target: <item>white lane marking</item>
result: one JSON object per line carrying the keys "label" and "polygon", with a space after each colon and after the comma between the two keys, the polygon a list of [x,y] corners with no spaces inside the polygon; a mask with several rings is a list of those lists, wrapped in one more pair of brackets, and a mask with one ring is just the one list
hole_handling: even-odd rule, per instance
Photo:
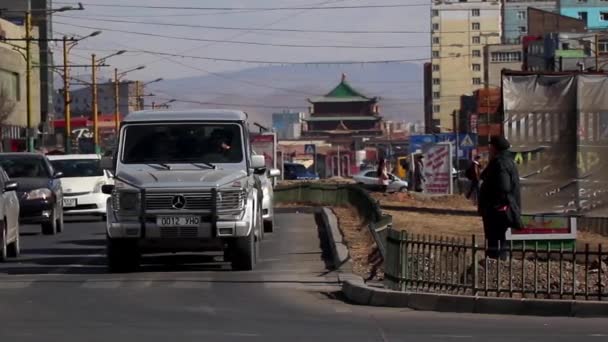
{"label": "white lane marking", "polygon": [[0,281],[0,289],[20,289],[28,287],[32,284],[32,281]]}
{"label": "white lane marking", "polygon": [[170,284],[169,287],[173,288],[184,289],[207,289],[211,287],[211,283],[207,281],[194,279],[192,280],[177,280]]}
{"label": "white lane marking", "polygon": [[113,289],[118,288],[122,284],[122,280],[88,280],[82,284],[82,287],[86,288],[97,289]]}

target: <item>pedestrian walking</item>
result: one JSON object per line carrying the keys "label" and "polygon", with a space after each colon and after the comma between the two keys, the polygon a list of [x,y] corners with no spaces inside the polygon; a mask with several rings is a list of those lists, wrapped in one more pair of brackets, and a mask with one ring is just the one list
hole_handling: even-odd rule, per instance
{"label": "pedestrian walking", "polygon": [[387,162],[385,158],[381,158],[378,165],[377,173],[380,185],[381,191],[386,194],[389,183],[389,177],[387,169]]}
{"label": "pedestrian walking", "polygon": [[423,155],[419,155],[416,157],[414,174],[415,186],[415,191],[418,192],[422,192],[423,190],[423,186],[426,181],[426,179],[424,175],[424,157]]}
{"label": "pedestrian walking", "polygon": [[470,186],[469,190],[466,195],[466,199],[472,199],[476,205],[479,197],[479,189],[481,172],[480,157],[479,155],[476,155],[468,168],[465,173],[466,177],[470,180]]}
{"label": "pedestrian walking", "polygon": [[508,228],[519,229],[523,226],[521,219],[521,201],[519,177],[515,163],[509,150],[510,144],[504,137],[496,137],[491,139],[489,147],[490,160],[487,166],[480,175],[481,182],[480,195],[478,205],[478,209],[483,220],[484,232],[487,243],[486,256],[490,258],[506,258],[506,232]]}

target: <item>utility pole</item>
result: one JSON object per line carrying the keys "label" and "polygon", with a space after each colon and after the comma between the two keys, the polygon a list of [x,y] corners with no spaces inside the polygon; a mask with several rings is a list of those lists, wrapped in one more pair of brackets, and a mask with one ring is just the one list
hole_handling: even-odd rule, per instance
{"label": "utility pole", "polygon": [[152,110],[155,110],[155,102],[153,101],[151,106]]}
{"label": "utility pole", "polygon": [[[135,81],[135,94],[136,100],[135,111],[141,110],[140,109],[140,83],[139,81]],[[143,109],[142,107],[141,109]]]}
{"label": "utility pole", "polygon": [[599,72],[599,38],[597,32],[594,37],[595,43],[595,48],[594,46],[595,54],[595,71],[598,72]]}
{"label": "utility pole", "polygon": [[71,108],[70,89],[68,61],[67,36],[63,36],[63,59],[64,63],[63,67],[64,95],[64,108],[65,130],[65,150],[67,154],[71,154]]}
{"label": "utility pole", "polygon": [[32,20],[30,9],[25,13],[26,17],[25,19],[26,49],[26,77],[27,119],[27,152],[34,152],[34,141],[32,125],[32,82],[31,77],[32,79],[31,42],[32,38],[31,36],[32,24],[31,20]]}
{"label": "utility pole", "polygon": [[119,69],[115,68],[114,73],[114,86],[115,108],[115,132],[116,136],[118,136],[120,124],[120,118],[119,97],[119,83],[118,70]]}
{"label": "utility pole", "polygon": [[96,60],[96,55],[92,53],[92,105],[93,125],[94,123],[93,131],[94,139],[95,153],[100,154],[99,135],[98,118],[97,111],[98,113],[97,92],[97,86],[96,67],[97,69]]}

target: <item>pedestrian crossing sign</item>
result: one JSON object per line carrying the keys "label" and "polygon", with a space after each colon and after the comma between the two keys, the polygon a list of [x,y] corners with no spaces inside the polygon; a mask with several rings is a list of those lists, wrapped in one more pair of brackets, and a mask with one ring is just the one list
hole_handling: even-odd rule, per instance
{"label": "pedestrian crossing sign", "polygon": [[470,136],[470,135],[467,134],[462,140],[460,144],[461,147],[474,147],[475,144],[474,143]]}
{"label": "pedestrian crossing sign", "polygon": [[313,155],[316,154],[316,146],[313,144],[306,144],[305,147],[305,154],[309,154]]}

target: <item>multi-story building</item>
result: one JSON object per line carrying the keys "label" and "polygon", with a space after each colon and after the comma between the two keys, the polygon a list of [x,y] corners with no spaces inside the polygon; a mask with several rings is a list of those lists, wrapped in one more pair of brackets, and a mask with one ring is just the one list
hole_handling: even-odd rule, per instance
{"label": "multi-story building", "polygon": [[[20,41],[12,41],[5,43],[0,42],[0,94],[0,117],[1,137],[4,150],[24,150],[25,146],[26,130],[28,121],[27,116],[27,106],[26,61],[20,52],[26,44]],[[32,72],[31,91],[31,128],[37,128],[40,122],[40,81],[39,74]],[[23,27],[11,23],[0,18],[0,35],[10,39],[17,39],[25,36]],[[34,63],[38,63],[38,46],[33,44],[32,58]],[[20,141],[22,148],[14,148],[16,141]]]}
{"label": "multi-story building", "polygon": [[[119,110],[121,115],[125,116],[135,110],[144,108],[143,97],[142,98],[143,90],[142,82],[127,81],[119,83]],[[92,92],[91,87],[84,87],[70,91],[71,107],[71,113],[75,116],[82,116],[91,117],[92,103]],[[115,112],[115,86],[113,81],[98,84],[98,114],[106,114]],[[63,117],[64,109],[64,103],[63,90],[60,90],[55,97],[55,110],[59,116]],[[139,84],[139,92],[137,91],[136,84]]]}
{"label": "multi-story building", "polygon": [[[594,70],[597,66],[599,70],[607,69],[608,59],[601,53],[596,56],[595,37],[587,33],[551,33],[544,36],[544,38],[530,43],[527,48],[527,70],[532,71],[577,71]],[[600,51],[606,47],[599,47]]]}
{"label": "multi-story building", "polygon": [[[431,56],[432,122],[443,131],[449,131],[453,129],[453,113],[460,108],[460,96],[464,94],[470,94],[475,90],[484,86],[484,74],[483,49],[485,45],[501,43],[501,2],[497,0],[484,1],[478,0],[465,2],[453,1],[438,1],[433,3],[431,7],[431,23],[432,27],[431,40]],[[427,131],[433,131],[438,127],[426,127]]]}
{"label": "multi-story building", "polygon": [[557,0],[503,0],[502,28],[503,32],[503,42],[506,44],[517,44],[521,42],[521,37],[528,35],[528,8],[533,8],[543,10],[549,12],[557,12]]}
{"label": "multi-story building", "polygon": [[[30,10],[32,15],[32,24],[40,39],[39,43],[38,58],[39,64],[34,70],[38,70],[40,82],[39,81],[40,94],[39,98],[41,115],[41,119],[46,125],[42,126],[43,132],[51,127],[48,118],[53,116],[53,97],[54,93],[53,84],[54,74],[50,66],[54,64],[52,51],[48,39],[53,38],[52,29],[52,18],[50,9],[52,8],[52,0],[2,0],[0,3],[0,17],[12,22],[17,25],[24,26],[26,10]],[[23,34],[17,38],[23,38]]]}
{"label": "multi-story building", "polygon": [[494,45],[488,45],[484,47],[484,71],[485,69],[484,82],[490,87],[501,87],[501,74],[502,70],[521,70],[522,66],[522,59],[523,53],[521,44],[498,44]]}
{"label": "multi-story building", "polygon": [[559,0],[559,9],[560,13],[566,16],[583,20],[586,24],[589,30],[602,30],[608,28],[608,2],[604,0]]}
{"label": "multi-story building", "polygon": [[301,112],[295,112],[285,111],[281,113],[272,113],[272,126],[276,133],[277,134],[277,138],[282,140],[289,139],[297,139],[301,136],[302,124],[305,117],[305,113]]}

